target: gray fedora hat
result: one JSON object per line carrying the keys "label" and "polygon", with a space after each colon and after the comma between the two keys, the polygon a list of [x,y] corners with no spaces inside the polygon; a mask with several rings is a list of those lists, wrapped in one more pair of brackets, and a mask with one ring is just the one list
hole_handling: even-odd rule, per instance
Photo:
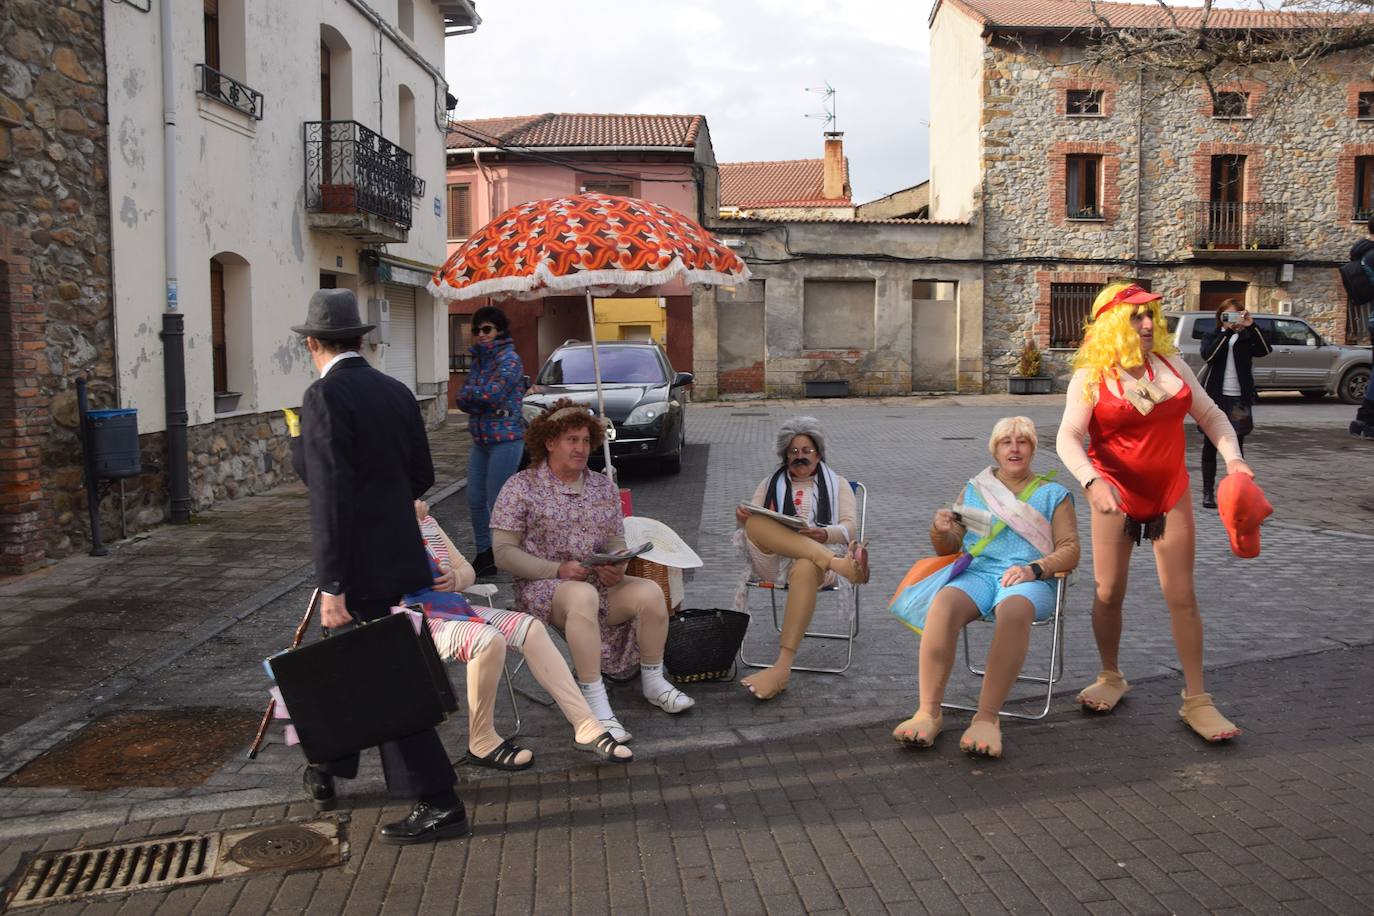
{"label": "gray fedora hat", "polygon": [[347,339],[359,336],[374,329],[375,325],[362,323],[356,297],[352,290],[345,289],[321,289],[316,291],[309,302],[305,324],[294,326],[290,329],[300,335],[324,340]]}

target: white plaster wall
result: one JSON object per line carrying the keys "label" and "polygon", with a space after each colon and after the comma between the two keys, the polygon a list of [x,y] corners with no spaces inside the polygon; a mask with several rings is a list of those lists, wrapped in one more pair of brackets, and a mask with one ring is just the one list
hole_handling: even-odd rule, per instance
{"label": "white plaster wall", "polygon": [[967,219],[972,215],[981,183],[980,113],[982,109],[984,53],[981,26],[951,4],[942,4],[930,31],[931,124],[930,129],[930,218],[935,219]]}
{"label": "white plaster wall", "polygon": [[[379,102],[378,31],[345,0],[245,0],[244,82],[265,95],[265,118],[257,122],[195,94],[195,65],[203,60],[202,5],[198,0],[166,0],[172,2],[176,123],[178,304],[184,314],[188,414],[191,425],[215,421],[209,308],[209,257],[232,251],[250,264],[251,382],[239,410],[266,411],[297,405],[313,374],[305,349],[288,327],[300,323],[321,269],[340,273],[340,285],[357,289],[362,306],[377,293],[359,274],[358,249],[365,246],[343,236],[309,229],[303,206],[303,122],[319,119],[319,37],[322,22],[334,28],[350,43],[352,111],[334,117],[349,117],[395,141],[399,125],[398,86],[403,82],[415,96],[416,144],[414,170],[427,181],[425,198],[413,201],[413,224],[406,244],[385,246],[386,254],[437,266],[444,258],[444,223],[434,204],[444,187],[443,131],[435,124],[435,85],[432,77],[385,37],[381,42]],[[164,212],[159,18],[126,4],[105,6],[111,136],[110,168],[117,361],[121,405],[139,408],[140,433],[164,429],[161,323],[164,309]],[[447,379],[447,341],[437,317],[418,325],[419,383],[436,383]],[[425,59],[442,69],[443,23],[435,5],[416,0],[416,46]],[[395,24],[396,0],[371,0],[372,9]],[[243,353],[231,343],[231,370]]]}

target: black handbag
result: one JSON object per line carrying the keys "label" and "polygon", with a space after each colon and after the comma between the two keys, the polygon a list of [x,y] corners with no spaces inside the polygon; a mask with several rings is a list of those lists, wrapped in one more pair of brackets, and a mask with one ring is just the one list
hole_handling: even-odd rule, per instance
{"label": "black handbag", "polygon": [[665,651],[665,666],[672,680],[682,683],[711,680],[728,680],[734,677],[736,658],[748,627],[750,616],[739,611],[720,609],[685,609],[670,617]]}
{"label": "black handbag", "polygon": [[1236,434],[1241,437],[1249,435],[1254,429],[1252,409],[1248,404],[1237,403],[1230,410],[1228,416]]}
{"label": "black handbag", "polygon": [[438,725],[458,707],[455,693],[426,626],[417,632],[410,615],[397,613],[373,621],[331,631],[330,636],[270,658],[270,665],[307,759],[313,764],[331,761]]}

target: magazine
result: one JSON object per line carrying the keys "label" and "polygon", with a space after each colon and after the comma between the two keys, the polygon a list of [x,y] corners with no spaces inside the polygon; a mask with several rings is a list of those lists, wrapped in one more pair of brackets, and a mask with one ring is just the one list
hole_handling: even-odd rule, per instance
{"label": "magazine", "polygon": [[646,542],[638,546],[611,553],[593,553],[580,562],[584,567],[591,567],[605,565],[618,565],[646,553],[653,549],[653,542]]}
{"label": "magazine", "polygon": [[799,516],[789,516],[750,502],[741,502],[740,507],[751,513],[771,518],[788,527],[799,530],[808,526],[807,521]]}

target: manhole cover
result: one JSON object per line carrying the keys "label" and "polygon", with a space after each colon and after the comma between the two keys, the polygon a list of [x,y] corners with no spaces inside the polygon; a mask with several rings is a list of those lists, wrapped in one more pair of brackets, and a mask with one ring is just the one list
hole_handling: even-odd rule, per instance
{"label": "manhole cover", "polygon": [[330,846],[330,839],[315,831],[299,825],[285,825],[255,832],[237,842],[228,851],[228,858],[248,869],[293,868],[309,862]]}
{"label": "manhole cover", "polygon": [[75,787],[91,791],[136,787],[193,787],[206,781],[234,751],[250,742],[259,717],[252,711],[207,707],[164,710],[120,712],[101,717],[2,781],[0,787]]}

